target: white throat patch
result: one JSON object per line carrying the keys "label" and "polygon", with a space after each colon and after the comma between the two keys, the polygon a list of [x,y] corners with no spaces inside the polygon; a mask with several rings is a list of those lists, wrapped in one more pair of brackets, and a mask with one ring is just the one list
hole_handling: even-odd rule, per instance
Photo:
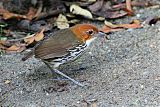
{"label": "white throat patch", "polygon": [[87,46],[88,46],[98,37],[93,37],[95,38],[91,38],[91,39],[86,41]]}

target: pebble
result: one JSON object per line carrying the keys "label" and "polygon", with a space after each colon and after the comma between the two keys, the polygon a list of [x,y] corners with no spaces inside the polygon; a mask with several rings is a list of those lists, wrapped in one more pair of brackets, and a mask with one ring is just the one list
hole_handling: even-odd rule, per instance
{"label": "pebble", "polygon": [[138,14],[136,16],[137,18],[141,18],[139,17],[142,15]]}
{"label": "pebble", "polygon": [[1,94],[2,90],[0,87],[0,92]]}

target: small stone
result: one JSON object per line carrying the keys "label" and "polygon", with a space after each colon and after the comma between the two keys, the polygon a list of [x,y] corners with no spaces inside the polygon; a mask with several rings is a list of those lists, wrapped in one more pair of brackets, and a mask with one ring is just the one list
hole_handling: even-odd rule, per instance
{"label": "small stone", "polygon": [[126,30],[129,32],[132,32],[133,30],[134,29],[130,28]]}
{"label": "small stone", "polygon": [[140,85],[140,88],[143,89],[144,89],[144,85]]}
{"label": "small stone", "polygon": [[46,96],[50,95],[48,94],[50,93],[46,93]]}
{"label": "small stone", "polygon": [[21,89],[20,93],[23,94],[23,91]]}
{"label": "small stone", "polygon": [[136,17],[138,18],[142,15],[139,14],[137,14]]}
{"label": "small stone", "polygon": [[92,52],[87,52],[91,55],[93,55]]}

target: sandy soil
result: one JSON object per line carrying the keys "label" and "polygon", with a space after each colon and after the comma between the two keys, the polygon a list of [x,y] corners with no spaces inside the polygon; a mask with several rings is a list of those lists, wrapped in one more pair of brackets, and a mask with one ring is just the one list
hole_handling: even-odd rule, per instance
{"label": "sandy soil", "polygon": [[[83,56],[78,60],[74,62],[63,66],[59,69],[64,72],[71,77],[79,81],[86,86],[82,88],[76,85],[69,81],[55,81],[51,80],[52,76],[49,70],[43,63],[36,59],[32,58],[25,62],[22,62],[21,59],[23,57],[24,53],[19,54],[5,55],[0,56],[0,106],[5,107],[92,107],[110,107],[114,106],[115,107],[156,107],[160,106],[160,38],[160,22],[159,22],[153,26],[145,25],[144,28],[138,29],[130,29],[122,31],[117,32],[109,35],[110,40],[107,41],[103,44],[101,44],[101,40],[97,40]],[[146,10],[140,9],[137,16],[130,17],[123,19],[115,20],[119,23],[128,22],[134,19],[142,19],[153,16],[160,16],[160,8],[155,8],[151,9],[149,8],[144,9]]]}

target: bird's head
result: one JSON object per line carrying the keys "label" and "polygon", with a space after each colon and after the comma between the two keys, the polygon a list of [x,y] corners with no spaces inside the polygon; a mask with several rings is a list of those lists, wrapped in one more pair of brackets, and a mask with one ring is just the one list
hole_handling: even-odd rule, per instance
{"label": "bird's head", "polygon": [[78,24],[74,26],[72,28],[71,26],[71,31],[75,34],[80,41],[84,42],[88,43],[86,42],[90,43],[91,42],[99,36],[104,37],[105,35],[106,34],[98,30],[99,29],[95,26],[90,24]]}

